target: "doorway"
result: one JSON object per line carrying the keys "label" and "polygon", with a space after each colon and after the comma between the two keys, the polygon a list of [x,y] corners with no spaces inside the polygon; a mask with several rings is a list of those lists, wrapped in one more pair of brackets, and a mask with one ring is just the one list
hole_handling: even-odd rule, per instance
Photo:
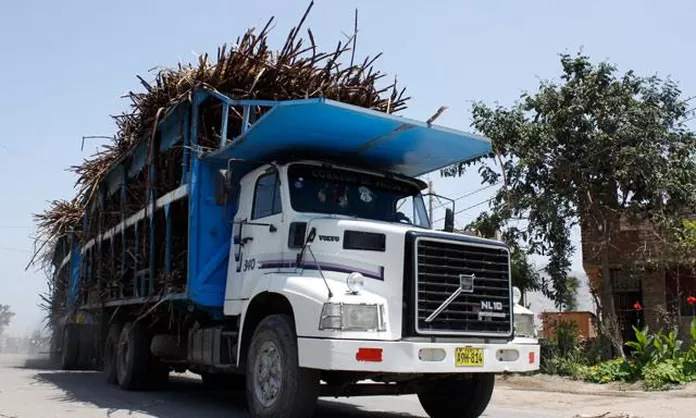
{"label": "doorway", "polygon": [[[644,326],[642,282],[642,277],[637,274],[619,269],[612,269],[611,273],[611,277],[614,294],[614,301],[618,325],[624,341],[636,341],[635,335],[634,326],[640,329]],[[624,353],[629,354],[631,350],[626,346],[624,346]]]}

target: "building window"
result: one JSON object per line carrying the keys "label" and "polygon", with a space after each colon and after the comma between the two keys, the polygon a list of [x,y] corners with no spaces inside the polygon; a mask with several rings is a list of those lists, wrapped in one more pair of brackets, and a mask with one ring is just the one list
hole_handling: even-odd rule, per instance
{"label": "building window", "polygon": [[610,276],[614,292],[642,292],[642,277],[638,274],[620,269],[610,269]]}
{"label": "building window", "polygon": [[696,297],[696,276],[692,270],[690,274],[682,276],[680,282],[681,291],[679,296],[680,308],[680,312],[682,316],[696,316],[696,305],[689,303],[691,297]]}
{"label": "building window", "polygon": [[255,195],[253,204],[252,215],[253,220],[270,216],[280,213],[282,212],[281,202],[280,183],[276,172],[264,175],[258,179],[256,186]]}
{"label": "building window", "polygon": [[681,316],[696,316],[696,305],[689,304],[689,297],[696,297],[696,273],[691,267],[678,267],[668,270],[668,277],[667,287],[670,297],[670,301],[675,311],[678,310]]}

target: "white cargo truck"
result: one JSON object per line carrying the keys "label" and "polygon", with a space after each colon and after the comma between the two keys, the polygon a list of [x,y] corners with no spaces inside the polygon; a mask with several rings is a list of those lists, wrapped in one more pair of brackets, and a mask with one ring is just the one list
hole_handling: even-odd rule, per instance
{"label": "white cargo truck", "polygon": [[[453,233],[454,202],[447,208],[444,230],[434,230],[425,205],[422,175],[490,152],[490,142],[482,137],[327,100],[313,99],[275,103],[234,100],[203,88],[162,120],[158,134],[160,152],[182,142],[188,151],[183,155],[181,186],[151,199],[146,207],[86,243],[59,245],[55,274],[67,276],[71,314],[60,331],[63,367],[74,368],[95,359],[109,381],[131,391],[163,383],[171,370],[198,372],[207,383],[239,383],[246,388],[249,412],[252,417],[310,417],[319,396],[348,396],[416,394],[430,417],[477,417],[487,408],[497,374],[538,370],[540,346],[525,325],[517,336],[509,251],[502,242]],[[261,119],[248,122],[240,133],[214,151],[195,149],[197,105],[216,99],[223,108],[269,106]],[[105,301],[92,304],[78,283],[94,280],[94,271],[104,264],[122,266],[124,287]],[[102,193],[120,193],[144,166],[142,157],[152,150],[138,148],[106,177]],[[143,249],[153,256],[122,260],[127,234],[140,234],[147,225]],[[177,262],[186,266],[185,288],[177,290],[160,288],[157,278],[170,273]],[[175,242],[185,242],[184,255],[172,250]],[[190,127],[182,137],[178,126]],[[224,120],[219,131],[227,138]]]}

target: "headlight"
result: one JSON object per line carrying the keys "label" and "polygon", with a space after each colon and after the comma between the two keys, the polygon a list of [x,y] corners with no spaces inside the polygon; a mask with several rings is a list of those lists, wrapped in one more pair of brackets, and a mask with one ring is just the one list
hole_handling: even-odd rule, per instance
{"label": "headlight", "polygon": [[320,330],[362,331],[382,331],[386,329],[383,316],[383,305],[329,303],[325,303],[323,307],[319,325]]}
{"label": "headlight", "polygon": [[534,319],[533,315],[527,314],[515,314],[514,319],[515,336],[531,338],[537,338],[536,330],[534,324]]}

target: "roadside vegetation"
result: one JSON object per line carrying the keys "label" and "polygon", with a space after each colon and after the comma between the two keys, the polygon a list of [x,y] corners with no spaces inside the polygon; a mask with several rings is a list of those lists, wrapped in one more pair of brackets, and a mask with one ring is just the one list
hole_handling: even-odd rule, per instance
{"label": "roadside vegetation", "polygon": [[[691,320],[690,333],[690,343],[686,346],[674,330],[653,332],[646,328],[641,329],[634,327],[635,341],[625,342],[631,351],[629,355],[606,360],[602,347],[605,346],[601,338],[591,342],[583,341],[579,338],[575,324],[571,322],[560,322],[556,324],[555,336],[550,340],[542,340],[541,373],[568,377],[575,380],[601,384],[613,382],[642,383],[645,390],[664,390],[676,385],[681,385],[696,381],[696,316]],[[689,302],[696,310],[696,297],[690,297]]]}
{"label": "roadside vegetation", "polygon": [[11,307],[8,305],[4,305],[0,304],[0,335],[1,337],[6,327],[10,325],[11,321],[15,314],[11,311]]}

